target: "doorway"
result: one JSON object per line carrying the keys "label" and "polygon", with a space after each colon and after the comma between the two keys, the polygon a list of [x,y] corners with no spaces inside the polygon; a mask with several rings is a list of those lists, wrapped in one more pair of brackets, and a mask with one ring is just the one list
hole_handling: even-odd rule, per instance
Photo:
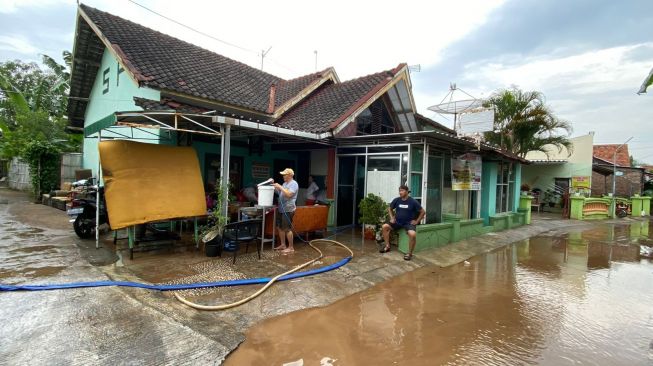
{"label": "doorway", "polygon": [[365,194],[365,156],[343,156],[338,158],[338,178],[336,207],[337,219],[337,226],[349,225],[358,223],[359,211],[358,204]]}

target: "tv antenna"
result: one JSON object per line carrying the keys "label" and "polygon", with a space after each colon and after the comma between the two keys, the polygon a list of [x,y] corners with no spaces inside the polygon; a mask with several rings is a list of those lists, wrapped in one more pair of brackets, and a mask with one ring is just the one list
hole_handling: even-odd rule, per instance
{"label": "tv antenna", "polygon": [[268,51],[262,50],[261,53],[261,71],[263,71],[264,63],[264,57],[268,54],[272,47],[271,45],[267,50]]}

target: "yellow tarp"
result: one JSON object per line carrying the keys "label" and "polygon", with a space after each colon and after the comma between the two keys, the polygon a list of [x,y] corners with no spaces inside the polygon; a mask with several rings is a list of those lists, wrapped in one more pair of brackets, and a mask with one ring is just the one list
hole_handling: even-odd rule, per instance
{"label": "yellow tarp", "polygon": [[115,140],[100,142],[99,150],[104,182],[107,208],[111,227],[117,229],[137,224],[166,219],[198,216],[206,214],[206,207],[203,185],[196,151],[189,147],[179,147],[142,143],[130,141]]}

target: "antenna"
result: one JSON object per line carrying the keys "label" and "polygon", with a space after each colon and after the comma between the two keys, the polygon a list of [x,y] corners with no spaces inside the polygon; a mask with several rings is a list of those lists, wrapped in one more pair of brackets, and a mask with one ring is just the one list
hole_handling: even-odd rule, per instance
{"label": "antenna", "polygon": [[315,72],[317,72],[317,65],[318,55],[318,51],[316,50],[314,50],[315,60]]}
{"label": "antenna", "polygon": [[270,46],[267,51],[262,50],[261,53],[261,71],[263,71],[264,63],[264,57],[268,54],[272,47],[273,46]]}

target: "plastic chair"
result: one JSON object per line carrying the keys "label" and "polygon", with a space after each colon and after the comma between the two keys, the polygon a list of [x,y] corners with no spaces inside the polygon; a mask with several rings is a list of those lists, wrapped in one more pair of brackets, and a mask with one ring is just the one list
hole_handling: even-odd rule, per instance
{"label": "plastic chair", "polygon": [[[235,222],[228,224],[224,227],[223,236],[222,235],[224,241],[231,241],[235,243],[235,247],[233,261],[235,265],[237,254],[240,248],[238,243],[245,242],[246,244],[246,254],[248,250],[249,243],[258,239],[260,234],[262,223],[262,219],[257,219],[253,220],[250,220]],[[261,260],[261,249],[259,245],[256,245],[258,254],[258,259]]]}

